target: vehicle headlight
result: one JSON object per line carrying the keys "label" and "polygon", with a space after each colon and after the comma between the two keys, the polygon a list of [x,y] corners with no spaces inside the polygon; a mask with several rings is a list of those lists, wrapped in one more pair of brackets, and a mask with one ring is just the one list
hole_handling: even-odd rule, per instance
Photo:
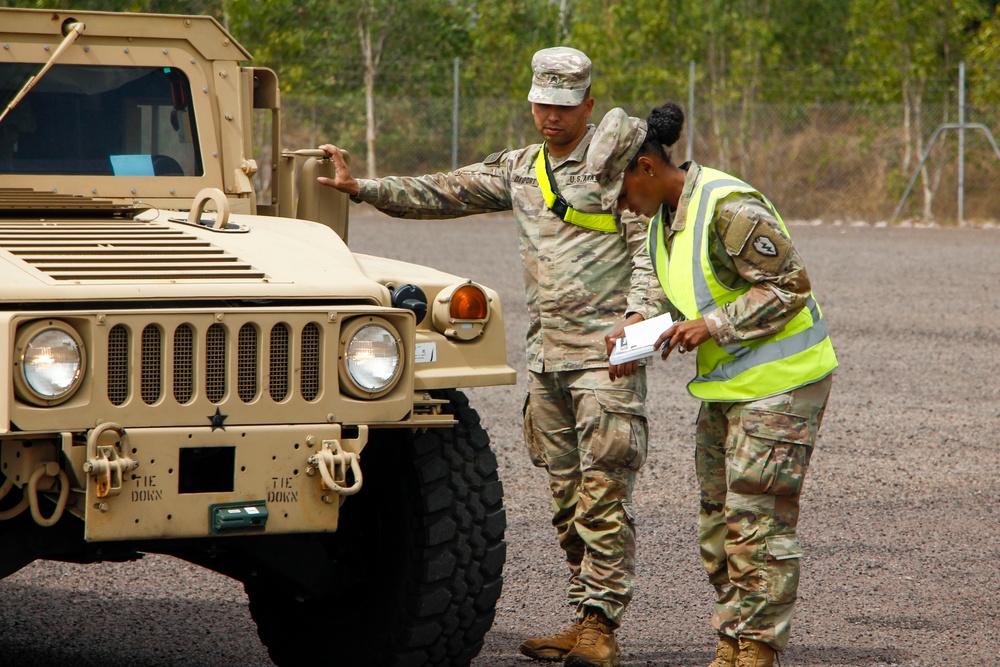
{"label": "vehicle headlight", "polygon": [[346,375],[347,383],[342,382],[342,386],[346,393],[359,398],[375,398],[389,391],[396,383],[400,376],[403,363],[402,348],[399,341],[399,335],[389,322],[376,317],[361,317],[347,324],[342,331],[342,376]]}
{"label": "vehicle headlight", "polygon": [[17,384],[21,397],[30,402],[40,405],[49,405],[61,402],[69,398],[81,384],[84,368],[83,342],[72,328],[61,322],[46,321],[36,323],[23,329],[18,337],[16,362],[20,370]]}

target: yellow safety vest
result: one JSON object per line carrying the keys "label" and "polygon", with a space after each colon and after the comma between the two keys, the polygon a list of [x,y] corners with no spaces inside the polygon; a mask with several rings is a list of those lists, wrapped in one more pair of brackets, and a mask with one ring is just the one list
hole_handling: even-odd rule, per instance
{"label": "yellow safety vest", "polygon": [[[712,338],[697,347],[697,375],[687,386],[694,397],[707,401],[749,401],[787,392],[819,380],[831,373],[839,365],[819,306],[811,293],[805,306],[781,331],[770,336],[720,347]],[[787,229],[780,217],[767,200],[749,185],[723,172],[702,167],[700,178],[688,205],[685,227],[674,234],[670,253],[666,250],[661,208],[650,224],[647,246],[659,281],[671,303],[688,319],[697,319],[736,299],[750,289],[749,285],[732,290],[716,281],[709,254],[709,239],[713,229],[716,206],[721,198],[737,192],[757,195],[768,204],[786,234]]]}
{"label": "yellow safety vest", "polygon": [[618,231],[614,216],[610,214],[598,214],[581,212],[571,207],[553,186],[554,176],[550,182],[549,169],[545,155],[545,144],[540,147],[535,164],[536,177],[545,202],[549,209],[564,221],[592,230],[611,233]]}

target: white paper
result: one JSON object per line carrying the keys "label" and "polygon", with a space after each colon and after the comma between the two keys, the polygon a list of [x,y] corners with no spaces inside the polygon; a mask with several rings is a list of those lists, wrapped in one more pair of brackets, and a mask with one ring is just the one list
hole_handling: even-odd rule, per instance
{"label": "white paper", "polygon": [[651,356],[655,353],[654,345],[658,337],[674,323],[670,313],[665,313],[659,316],[624,327],[624,337],[618,339],[615,347],[610,356],[611,363],[616,365]]}

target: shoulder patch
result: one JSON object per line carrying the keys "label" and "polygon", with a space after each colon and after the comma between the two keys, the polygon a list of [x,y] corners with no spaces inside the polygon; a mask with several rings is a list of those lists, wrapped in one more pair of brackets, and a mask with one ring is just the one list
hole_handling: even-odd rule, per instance
{"label": "shoulder patch", "polygon": [[745,207],[731,204],[724,208],[719,220],[718,232],[730,256],[737,256],[742,253],[758,224],[758,220]]}
{"label": "shoulder patch", "polygon": [[771,257],[777,256],[777,248],[774,242],[768,237],[764,235],[759,235],[754,239],[753,244],[754,249],[760,254],[764,256]]}
{"label": "shoulder patch", "polygon": [[494,166],[498,165],[501,161],[505,154],[510,152],[506,149],[489,154],[483,161],[483,165]]}

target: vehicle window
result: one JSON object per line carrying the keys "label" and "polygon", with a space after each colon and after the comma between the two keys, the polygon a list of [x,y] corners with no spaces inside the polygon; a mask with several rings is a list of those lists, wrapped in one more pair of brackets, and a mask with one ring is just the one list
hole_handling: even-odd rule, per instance
{"label": "vehicle window", "polygon": [[[180,69],[157,67],[101,67],[55,64],[0,124],[0,173],[135,176],[197,176],[203,174],[188,80]],[[31,63],[0,63],[0,108],[5,108],[29,78],[37,73],[42,65]]]}

